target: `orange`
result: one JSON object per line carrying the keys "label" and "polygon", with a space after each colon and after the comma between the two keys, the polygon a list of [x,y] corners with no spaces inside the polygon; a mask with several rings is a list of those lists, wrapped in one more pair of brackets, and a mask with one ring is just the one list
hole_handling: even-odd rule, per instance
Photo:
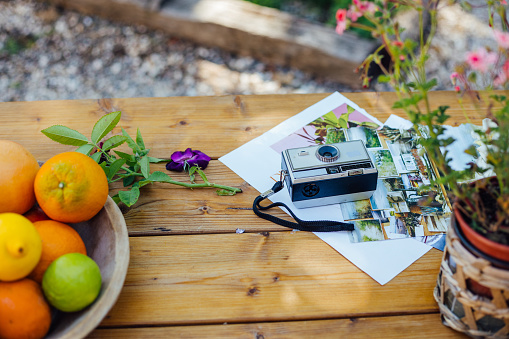
{"label": "orange", "polygon": [[40,286],[32,280],[26,278],[12,282],[0,282],[0,338],[43,338],[47,333],[50,327],[51,321],[51,311],[49,306],[44,297]]}
{"label": "orange", "polygon": [[65,152],[54,156],[42,165],[35,178],[34,187],[37,201],[42,209],[51,219],[67,223],[76,223],[88,220],[98,213],[104,205],[108,196],[108,181],[103,169],[91,158],[79,152]]}
{"label": "orange", "polygon": [[79,253],[87,255],[85,244],[78,233],[71,226],[52,220],[36,221],[34,225],[39,234],[42,241],[42,252],[40,260],[34,270],[30,273],[29,277],[39,283],[42,283],[43,276],[47,268],[54,260],[63,255],[69,253]]}
{"label": "orange", "polygon": [[31,153],[21,145],[15,142],[7,140],[0,140],[0,148],[1,152],[0,157],[0,213],[7,212],[22,214],[29,210],[35,204],[35,198],[33,186],[34,180],[39,168],[37,161]]}
{"label": "orange", "polygon": [[50,219],[44,212],[40,207],[38,204],[35,204],[29,211],[24,214],[23,215],[33,223],[37,221],[45,220],[49,220]]}

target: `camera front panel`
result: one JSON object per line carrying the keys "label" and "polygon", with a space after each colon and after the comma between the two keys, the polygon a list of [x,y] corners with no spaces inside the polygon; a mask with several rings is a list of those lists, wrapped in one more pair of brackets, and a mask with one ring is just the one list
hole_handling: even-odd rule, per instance
{"label": "camera front panel", "polygon": [[319,206],[329,204],[365,199],[371,197],[377,186],[377,173],[370,173],[368,174],[315,181],[304,183],[294,184],[290,192],[292,200],[297,207],[301,208]]}

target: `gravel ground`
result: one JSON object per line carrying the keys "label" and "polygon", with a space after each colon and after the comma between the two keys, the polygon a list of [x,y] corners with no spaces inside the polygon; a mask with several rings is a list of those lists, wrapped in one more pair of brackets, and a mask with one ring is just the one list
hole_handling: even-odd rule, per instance
{"label": "gravel ground", "polygon": [[300,71],[265,64],[248,57],[239,57],[217,49],[201,47],[166,35],[160,32],[148,30],[143,26],[129,26],[65,10],[59,11],[53,7],[29,0],[0,1],[0,101],[23,101],[65,99],[91,99],[109,97],[157,97],[235,94],[313,93],[351,90],[347,86],[316,79]]}
{"label": "gravel ground", "polygon": [[[95,17],[85,16],[73,11],[62,10],[31,0],[20,0],[12,1],[0,0],[0,101],[23,101],[65,99],[95,99],[107,97],[151,97],[244,94],[279,94],[292,93],[349,92],[353,90],[347,86],[315,78],[298,70],[269,65],[247,57],[241,57],[216,49],[203,47],[139,26],[131,26],[112,22]],[[441,10],[440,27],[430,57],[430,76],[437,76],[440,80],[439,89],[451,89],[448,79],[454,63],[462,60],[466,51],[478,47],[491,38],[489,28],[476,19],[484,13],[479,9],[477,16],[462,14],[458,8],[453,7]],[[374,90],[388,90],[376,85]]]}

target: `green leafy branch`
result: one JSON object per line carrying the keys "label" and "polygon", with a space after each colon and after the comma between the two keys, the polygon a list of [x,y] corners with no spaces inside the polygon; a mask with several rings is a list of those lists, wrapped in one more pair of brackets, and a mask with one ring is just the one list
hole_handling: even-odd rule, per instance
{"label": "green leafy branch", "polygon": [[[243,192],[238,188],[216,184],[209,182],[203,170],[196,165],[192,166],[186,163],[185,168],[191,178],[189,183],[175,180],[165,173],[160,171],[150,172],[150,163],[170,162],[172,159],[162,159],[149,156],[150,149],[146,148],[139,128],[134,139],[121,127],[122,135],[114,135],[102,141],[117,125],[121,117],[121,111],[107,114],[100,118],[93,127],[90,140],[83,134],[66,126],[55,125],[40,131],[52,140],[65,145],[77,146],[76,151],[89,156],[101,166],[105,173],[109,183],[116,182],[122,180],[123,186],[129,189],[122,190],[112,197],[116,203],[123,202],[126,206],[131,206],[136,203],[140,195],[140,188],[148,184],[157,182],[173,184],[189,188],[217,188],[217,195],[232,195]],[[125,153],[114,149],[125,143],[132,150],[132,154]],[[200,184],[195,181],[196,173],[204,181]],[[111,150],[116,154],[111,154]]]}

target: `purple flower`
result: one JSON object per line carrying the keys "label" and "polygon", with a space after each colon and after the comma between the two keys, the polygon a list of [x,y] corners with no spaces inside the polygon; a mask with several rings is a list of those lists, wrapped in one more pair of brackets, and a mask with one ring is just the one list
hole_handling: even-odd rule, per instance
{"label": "purple flower", "polygon": [[190,166],[196,165],[202,169],[206,168],[211,158],[204,153],[198,150],[192,150],[191,148],[187,148],[183,153],[179,151],[175,152],[171,155],[171,162],[167,163],[166,168],[168,170],[180,172],[184,170],[185,162]]}

